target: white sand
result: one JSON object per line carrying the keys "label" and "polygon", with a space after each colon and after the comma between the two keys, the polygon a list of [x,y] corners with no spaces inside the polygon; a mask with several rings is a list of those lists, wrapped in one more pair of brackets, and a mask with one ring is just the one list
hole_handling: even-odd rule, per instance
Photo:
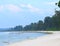
{"label": "white sand", "polygon": [[13,43],[7,46],[60,46],[60,33],[55,33],[57,34],[52,34],[40,37],[36,38],[37,39],[32,39],[26,40],[21,42]]}

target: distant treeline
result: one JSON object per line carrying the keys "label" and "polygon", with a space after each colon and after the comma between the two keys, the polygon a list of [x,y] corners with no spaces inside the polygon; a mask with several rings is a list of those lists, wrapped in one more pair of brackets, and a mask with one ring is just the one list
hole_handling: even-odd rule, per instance
{"label": "distant treeline", "polygon": [[31,31],[44,30],[55,30],[53,31],[58,30],[60,30],[60,11],[58,11],[56,10],[54,15],[52,17],[46,16],[48,17],[45,17],[44,21],[40,20],[38,22],[29,24],[30,25],[27,25],[24,27],[20,25],[13,27],[15,28],[10,28],[9,31]]}

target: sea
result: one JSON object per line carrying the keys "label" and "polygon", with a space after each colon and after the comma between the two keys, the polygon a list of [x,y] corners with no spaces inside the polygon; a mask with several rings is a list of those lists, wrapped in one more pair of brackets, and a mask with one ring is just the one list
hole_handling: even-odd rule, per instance
{"label": "sea", "polygon": [[39,37],[46,35],[47,34],[42,33],[32,32],[0,32],[0,46],[7,46],[7,45],[15,42],[22,41],[29,39],[33,39]]}

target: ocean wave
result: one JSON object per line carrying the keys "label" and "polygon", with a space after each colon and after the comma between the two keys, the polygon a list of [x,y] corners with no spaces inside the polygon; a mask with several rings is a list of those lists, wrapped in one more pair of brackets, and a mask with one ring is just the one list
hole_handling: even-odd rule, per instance
{"label": "ocean wave", "polygon": [[1,35],[9,34],[11,32],[0,32],[0,36]]}

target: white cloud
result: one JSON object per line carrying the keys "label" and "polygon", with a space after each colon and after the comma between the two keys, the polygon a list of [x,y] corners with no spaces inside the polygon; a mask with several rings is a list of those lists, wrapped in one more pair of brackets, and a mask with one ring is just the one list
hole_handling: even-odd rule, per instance
{"label": "white cloud", "polygon": [[30,4],[20,4],[21,7],[26,8],[31,12],[40,12],[41,9],[35,7]]}
{"label": "white cloud", "polygon": [[4,7],[2,4],[0,7],[0,11],[1,11],[5,8]]}
{"label": "white cloud", "polygon": [[22,10],[19,6],[11,4],[7,4],[5,5],[0,5],[0,12],[5,10],[6,11],[7,10],[11,12],[21,12]]}
{"label": "white cloud", "polygon": [[44,4],[49,5],[55,5],[56,2],[44,2]]}
{"label": "white cloud", "polygon": [[41,9],[31,6],[33,5],[28,4],[27,6],[31,12],[39,12],[40,10]]}
{"label": "white cloud", "polygon": [[[27,11],[32,12],[39,13],[43,12],[43,9],[40,9],[31,5],[32,4],[20,4],[20,6],[15,5],[11,4],[4,4],[6,5],[1,5],[0,7],[0,11],[5,10],[6,11],[7,10],[11,12],[19,12],[24,11],[24,12],[26,11],[29,12]],[[25,8],[27,9],[24,9]]]}
{"label": "white cloud", "polygon": [[26,7],[28,5],[24,4],[20,4],[21,7]]}
{"label": "white cloud", "polygon": [[10,5],[5,5],[5,6],[9,11],[14,12],[19,12],[23,10],[19,7],[15,5],[9,4]]}

